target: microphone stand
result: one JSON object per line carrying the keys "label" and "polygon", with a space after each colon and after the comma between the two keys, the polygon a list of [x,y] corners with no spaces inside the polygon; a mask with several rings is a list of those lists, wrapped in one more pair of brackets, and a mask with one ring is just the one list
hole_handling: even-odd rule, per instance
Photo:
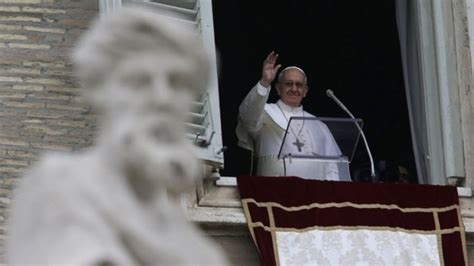
{"label": "microphone stand", "polygon": [[[368,145],[365,135],[362,129],[356,121],[354,121],[355,124],[361,134],[365,147],[368,153],[369,158],[371,167],[371,175],[373,181],[376,177],[374,164],[371,152]],[[334,94],[332,90],[328,89],[326,92],[327,96],[334,100],[352,119],[356,119],[355,118],[352,114],[346,107]]]}

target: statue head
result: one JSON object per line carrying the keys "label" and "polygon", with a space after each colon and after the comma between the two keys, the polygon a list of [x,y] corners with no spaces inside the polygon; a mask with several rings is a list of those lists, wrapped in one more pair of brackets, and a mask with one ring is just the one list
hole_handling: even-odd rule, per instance
{"label": "statue head", "polygon": [[179,190],[194,183],[199,166],[192,152],[190,141],[185,136],[185,124],[192,102],[198,94],[206,88],[209,74],[209,63],[207,54],[199,37],[192,25],[163,15],[152,10],[136,8],[122,8],[117,11],[106,15],[97,20],[81,40],[74,55],[74,60],[78,76],[86,97],[101,115],[100,136],[97,144],[112,157],[115,165],[133,177],[143,177],[151,182],[158,183],[172,190]]}

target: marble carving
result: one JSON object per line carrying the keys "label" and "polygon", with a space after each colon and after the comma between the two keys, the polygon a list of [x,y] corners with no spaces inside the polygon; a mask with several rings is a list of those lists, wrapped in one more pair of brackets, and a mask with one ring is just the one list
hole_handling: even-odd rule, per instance
{"label": "marble carving", "polygon": [[193,187],[201,177],[201,164],[194,156],[192,145],[185,135],[184,123],[193,99],[206,86],[209,74],[209,64],[207,54],[197,35],[189,26],[149,10],[134,8],[123,8],[96,21],[81,39],[74,53],[74,62],[85,96],[100,116],[97,143],[89,149],[75,153],[48,153],[22,178],[16,191],[9,221],[9,233],[7,237],[7,263],[11,265],[23,264],[132,265],[226,265],[227,261],[219,247],[203,235],[186,217],[179,196]]}

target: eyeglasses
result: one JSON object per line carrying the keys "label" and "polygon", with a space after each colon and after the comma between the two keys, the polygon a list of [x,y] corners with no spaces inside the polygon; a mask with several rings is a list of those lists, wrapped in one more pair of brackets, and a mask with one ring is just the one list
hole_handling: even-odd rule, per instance
{"label": "eyeglasses", "polygon": [[307,85],[301,82],[295,81],[297,82],[293,81],[283,81],[278,83],[282,84],[284,87],[289,88],[293,88],[294,85],[297,89],[301,89],[305,87]]}

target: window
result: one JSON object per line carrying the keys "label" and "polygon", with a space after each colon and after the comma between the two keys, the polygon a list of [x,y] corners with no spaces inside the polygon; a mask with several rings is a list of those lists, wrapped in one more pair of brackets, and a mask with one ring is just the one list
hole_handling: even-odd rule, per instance
{"label": "window", "polygon": [[469,168],[472,150],[468,125],[472,119],[471,111],[472,107],[469,97],[462,97],[468,94],[472,67],[469,52],[464,46],[469,38],[464,33],[469,26],[465,23],[467,18],[466,7],[462,4],[455,4],[450,1],[397,1],[397,6],[402,55],[404,63],[405,84],[408,88],[409,96],[410,117],[418,168],[418,174],[422,176],[422,183],[445,185],[449,178],[458,179],[457,185],[467,187],[467,195],[471,194],[471,180],[463,181],[466,177],[471,175]]}
{"label": "window", "polygon": [[[242,162],[250,163],[249,155],[239,151],[232,153],[236,142],[233,135],[235,124],[227,115],[235,117],[238,105],[246,93],[259,78],[259,61],[272,49],[279,50],[283,64],[304,64],[308,51],[318,54],[320,62],[332,47],[336,39],[342,42],[352,37],[360,38],[361,46],[341,45],[338,53],[330,53],[331,60],[326,62],[323,67],[310,66],[309,75],[314,74],[317,95],[312,103],[316,108],[316,114],[325,116],[339,113],[323,96],[325,88],[337,89],[350,88],[354,91],[347,93],[347,98],[372,97],[372,105],[357,107],[352,110],[358,117],[366,118],[375,113],[373,104],[378,104],[380,108],[392,108],[379,103],[377,97],[366,91],[369,86],[385,90],[387,84],[367,84],[359,77],[366,76],[375,80],[386,73],[380,70],[382,62],[375,62],[374,69],[367,69],[365,61],[378,59],[364,58],[357,62],[358,68],[350,70],[352,54],[378,52],[381,59],[385,53],[378,47],[395,46],[396,51],[402,50],[401,58],[417,58],[419,65],[404,73],[407,80],[393,83],[388,86],[409,86],[415,75],[419,83],[417,88],[407,90],[408,108],[411,113],[410,125],[406,131],[409,137],[408,146],[412,140],[417,171],[420,183],[446,184],[448,177],[469,177],[473,174],[471,153],[474,149],[470,135],[471,131],[469,124],[473,119],[471,98],[462,95],[468,95],[472,66],[470,52],[463,47],[469,38],[464,33],[468,29],[472,32],[466,21],[472,24],[473,18],[468,16],[465,6],[455,5],[450,1],[384,1],[375,8],[331,1],[301,2],[287,1],[280,3],[283,7],[269,7],[263,3],[246,3],[231,1],[214,2],[214,6],[220,6],[218,13],[212,14],[212,2],[204,0],[156,0],[152,1],[124,0],[102,0],[101,5],[103,12],[115,8],[121,4],[135,3],[183,12],[200,29],[204,41],[213,53],[213,59],[216,64],[213,16],[220,16],[216,21],[217,32],[225,33],[229,47],[233,49],[232,53],[221,50],[222,61],[229,66],[240,60],[242,64],[227,73],[235,72],[224,86],[227,90],[224,96],[233,98],[232,103],[222,102],[227,111],[222,119],[224,136],[222,136],[217,80],[217,68],[207,94],[197,103],[190,129],[190,139],[196,142],[202,158],[223,167],[222,138],[226,139],[230,152],[226,154],[227,164],[237,164],[238,171],[232,166],[225,169],[224,174],[229,176],[248,173]],[[395,23],[384,30],[379,29],[375,37],[367,33],[367,27],[377,27],[378,23],[363,24],[361,19],[339,21],[323,15],[329,10],[336,11],[345,16],[352,14],[355,7],[367,17],[380,18],[376,14],[391,9],[388,18],[404,15],[413,36],[404,36]],[[274,17],[279,8],[288,12],[297,12],[301,15],[290,21],[285,20],[271,27],[265,26],[265,15]],[[246,28],[254,27],[260,20],[261,26],[259,32],[249,36],[248,41],[239,40],[238,32],[245,32]],[[396,31],[401,42],[387,43],[379,34]],[[377,134],[385,134],[377,130],[367,132],[369,144],[375,145]],[[277,28],[280,33],[294,32],[291,38],[271,36],[272,28]],[[308,33],[316,34],[320,46],[316,47],[306,40]],[[324,32],[313,32],[309,30],[314,23],[325,25]],[[298,44],[300,52],[292,55],[284,54],[295,49],[289,43],[294,41]],[[470,195],[472,181],[468,179],[460,185],[467,187],[466,195]],[[380,119],[366,120],[367,124],[377,124],[386,117],[379,113]],[[306,21],[307,14],[319,14],[317,21]],[[398,65],[387,72],[403,72]],[[386,136],[381,142],[388,142],[394,135]],[[418,49],[407,52],[405,45]],[[237,15],[240,7],[247,15]],[[224,16],[229,23],[220,23]],[[318,113],[321,107],[328,113]],[[329,81],[325,81],[324,77],[334,77]],[[405,68],[410,62],[404,61]],[[408,4],[414,5],[407,9]],[[399,22],[404,18],[398,17]]]}
{"label": "window", "polygon": [[169,11],[177,13],[184,19],[195,26],[197,30],[200,34],[211,58],[211,78],[209,86],[194,104],[188,124],[188,133],[189,139],[194,143],[199,158],[205,161],[216,168],[220,168],[224,164],[222,137],[221,131],[217,71],[216,55],[214,41],[214,32],[212,10],[212,2],[205,0],[154,0],[150,1],[142,0],[100,0],[100,9],[102,13],[106,13],[122,6],[135,5],[145,6],[163,11]]}

